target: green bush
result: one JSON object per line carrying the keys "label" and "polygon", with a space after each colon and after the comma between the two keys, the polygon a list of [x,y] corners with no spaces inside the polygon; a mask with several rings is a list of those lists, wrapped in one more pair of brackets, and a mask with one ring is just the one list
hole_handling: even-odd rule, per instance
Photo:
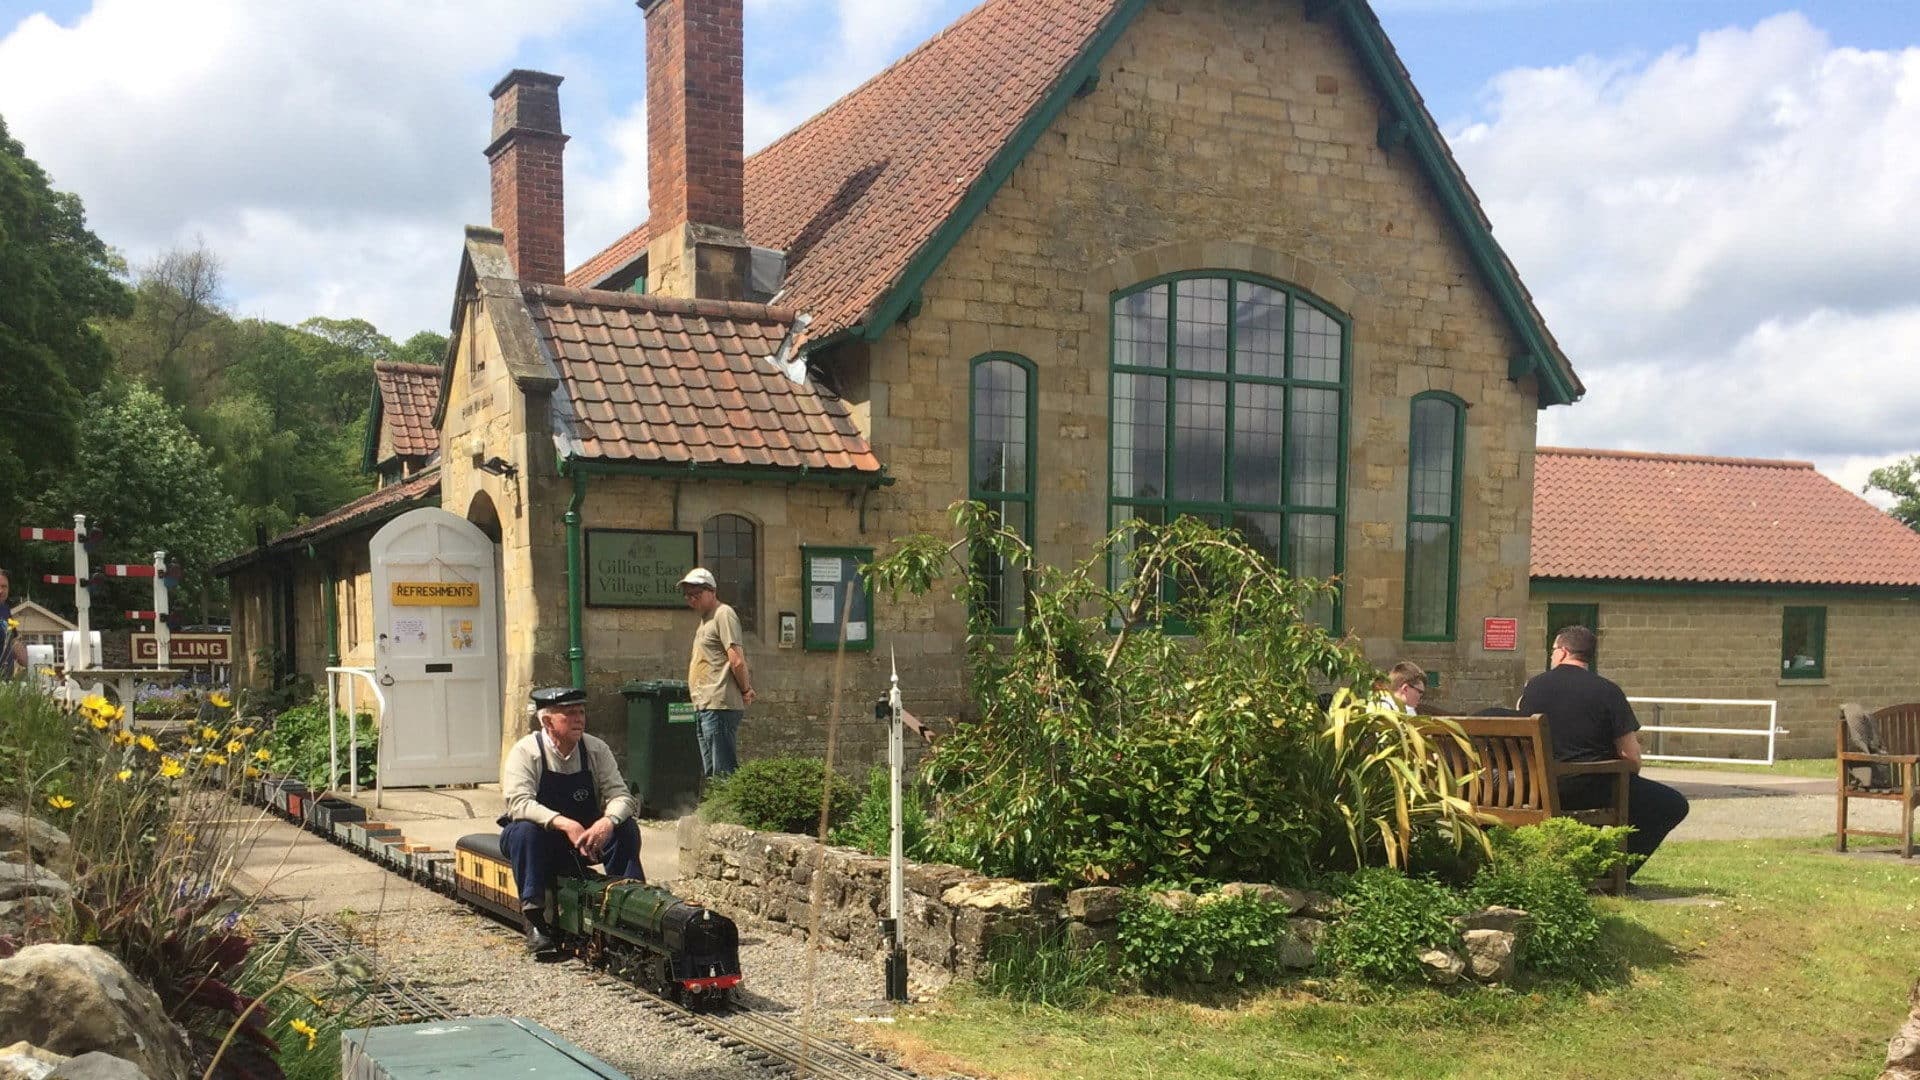
{"label": "green bush", "polygon": [[1130,892],[1118,922],[1121,972],[1144,990],[1158,991],[1201,983],[1259,984],[1274,981],[1280,974],[1279,945],[1287,931],[1288,908],[1284,905],[1252,897],[1204,896],[1177,910],[1157,901],[1150,889]]}
{"label": "green bush", "polygon": [[[980,713],[936,745],[925,773],[942,810],[935,827],[956,860],[991,874],[1074,883],[1304,881],[1323,872],[1383,864],[1405,866],[1416,836],[1433,831],[1457,847],[1481,843],[1469,806],[1433,751],[1433,724],[1378,708],[1369,690],[1378,675],[1356,642],[1328,631],[1333,584],[1289,577],[1243,536],[1188,517],[1163,527],[1133,522],[1112,533],[1085,561],[1065,569],[1036,564],[1028,547],[981,503],[961,503],[954,510],[965,540],[910,536],[866,571],[880,591],[925,594],[943,574],[954,573],[975,616],[968,637],[970,685]],[[1028,601],[1025,623],[1014,636],[993,633],[985,605],[984,552],[1024,572]],[[1327,707],[1318,700],[1328,684],[1338,688]]]}
{"label": "green bush", "polygon": [[1391,869],[1362,869],[1344,882],[1342,897],[1349,910],[1330,927],[1319,954],[1323,965],[1335,972],[1374,982],[1408,981],[1421,976],[1420,952],[1435,947],[1458,949],[1461,931],[1450,919],[1468,911],[1462,896],[1431,880],[1405,875]]}
{"label": "green bush", "polygon": [[1102,994],[1113,989],[1115,976],[1110,950],[1104,944],[1084,950],[1073,950],[1063,933],[1053,933],[1036,942],[1019,936],[998,937],[989,947],[987,967],[977,982],[982,990],[1011,1001],[1064,1009],[1080,1008],[1092,1003]]}
{"label": "green bush", "polygon": [[[312,790],[326,790],[345,783],[347,770],[351,759],[346,712],[337,710],[339,775],[329,778],[330,742],[326,697],[320,695],[300,705],[283,710],[274,717],[267,745],[272,754],[273,769],[299,778]],[[360,712],[357,725],[359,784],[366,787],[373,784],[377,767],[378,736],[369,712]]]}
{"label": "green bush", "polygon": [[711,818],[761,830],[813,835],[817,831],[821,809],[823,776],[831,776],[830,828],[844,821],[860,796],[849,780],[828,770],[822,759],[798,756],[753,759],[741,765],[734,774],[710,784],[703,810]]}
{"label": "green bush", "polygon": [[1532,918],[1521,938],[1518,962],[1523,970],[1592,985],[1619,964],[1604,948],[1601,918],[1587,887],[1629,858],[1618,846],[1628,831],[1625,827],[1594,828],[1570,819],[1558,818],[1519,828],[1494,830],[1489,836],[1494,856],[1474,881],[1468,894],[1477,906],[1505,906],[1526,910]]}
{"label": "green bush", "polygon": [[1592,882],[1608,874],[1618,865],[1637,858],[1625,853],[1622,846],[1631,829],[1626,826],[1593,827],[1571,818],[1560,817],[1517,828],[1495,828],[1487,833],[1494,864],[1531,866],[1546,864],[1563,870],[1580,882]]}
{"label": "green bush", "polygon": [[[891,816],[889,769],[877,766],[869,771],[865,793],[840,825],[832,833],[833,843],[854,847],[871,855],[886,856],[890,854]],[[902,824],[904,857],[916,861],[938,861],[939,857],[932,844],[925,788],[908,777],[902,780]]]}

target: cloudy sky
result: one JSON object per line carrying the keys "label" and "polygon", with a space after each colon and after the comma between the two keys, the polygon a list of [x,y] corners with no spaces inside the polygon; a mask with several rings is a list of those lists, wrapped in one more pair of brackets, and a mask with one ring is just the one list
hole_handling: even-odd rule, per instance
{"label": "cloudy sky", "polygon": [[[1375,6],[1454,146],[1505,244],[1590,389],[1583,403],[1543,414],[1542,443],[1809,459],[1857,490],[1870,467],[1920,451],[1920,23],[1903,0],[1375,0]],[[645,215],[642,19],[631,0],[0,0],[0,115],[59,186],[83,197],[96,232],[136,264],[169,247],[203,241],[224,260],[236,310],[291,322],[315,314],[367,317],[393,337],[446,326],[461,225],[486,220],[487,88],[511,66],[564,74],[570,261],[580,261]],[[767,142],[956,17],[974,0],[748,0],[748,148]]]}

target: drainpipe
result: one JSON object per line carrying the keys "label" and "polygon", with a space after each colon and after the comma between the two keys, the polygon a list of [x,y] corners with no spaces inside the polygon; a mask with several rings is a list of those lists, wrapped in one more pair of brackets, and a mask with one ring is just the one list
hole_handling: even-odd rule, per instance
{"label": "drainpipe", "polygon": [[[339,622],[336,568],[330,558],[324,565],[326,586],[324,605],[326,626],[327,666],[336,667],[341,665],[338,628]],[[308,545],[307,550],[308,559],[317,561],[317,555],[313,545]]]}
{"label": "drainpipe", "polygon": [[586,493],[586,470],[579,468],[570,458],[565,463],[574,466],[568,470],[573,484],[573,494],[564,518],[567,548],[566,571],[567,575],[569,644],[567,652],[573,688],[584,688],[586,679],[583,639],[583,582],[581,566],[582,537],[580,512]]}

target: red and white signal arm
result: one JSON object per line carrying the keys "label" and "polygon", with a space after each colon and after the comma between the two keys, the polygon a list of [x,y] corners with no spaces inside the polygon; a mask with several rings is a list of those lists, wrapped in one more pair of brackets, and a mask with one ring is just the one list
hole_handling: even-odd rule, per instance
{"label": "red and white signal arm", "polygon": [[1483,621],[1483,649],[1487,651],[1517,651],[1519,640],[1519,622],[1518,618],[1496,617],[1485,617]]}
{"label": "red and white signal arm", "polygon": [[[231,634],[211,634],[175,633],[170,636],[170,663],[174,666],[224,665],[232,662]],[[136,633],[131,636],[133,663],[140,666],[156,665],[158,661],[158,642],[154,633]]]}

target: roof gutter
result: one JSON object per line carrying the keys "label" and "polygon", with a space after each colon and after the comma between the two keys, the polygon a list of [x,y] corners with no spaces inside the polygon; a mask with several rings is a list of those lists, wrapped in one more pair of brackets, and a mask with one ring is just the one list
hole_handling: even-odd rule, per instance
{"label": "roof gutter", "polygon": [[693,463],[674,465],[592,460],[569,456],[562,464],[563,473],[574,474],[622,475],[677,480],[694,479],[751,483],[798,484],[838,487],[876,489],[893,485],[897,481],[883,469],[878,474],[849,471],[821,470],[805,466],[792,469],[760,469],[732,466],[716,466]]}

